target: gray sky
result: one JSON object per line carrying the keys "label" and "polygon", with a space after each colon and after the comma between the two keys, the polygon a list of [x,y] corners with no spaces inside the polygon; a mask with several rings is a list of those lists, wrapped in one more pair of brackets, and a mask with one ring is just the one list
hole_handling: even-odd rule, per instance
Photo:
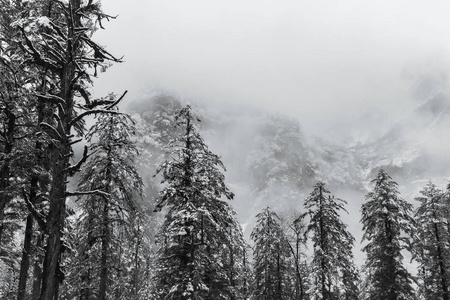
{"label": "gray sky", "polygon": [[310,1],[297,0],[275,1],[237,1],[135,0],[129,1],[103,0],[104,12],[120,17],[106,24],[106,31],[100,31],[93,37],[115,55],[124,55],[125,64],[116,65],[100,76],[95,88],[97,94],[115,91],[129,90],[128,102],[139,98],[143,91],[153,89],[167,90],[189,99],[260,106],[292,115],[299,119],[306,133],[332,137],[339,131],[346,133],[358,128],[371,128],[395,119],[413,107],[411,88],[420,76],[433,76],[446,79],[446,71],[449,67],[450,39],[450,0],[417,1],[413,0],[343,1]]}

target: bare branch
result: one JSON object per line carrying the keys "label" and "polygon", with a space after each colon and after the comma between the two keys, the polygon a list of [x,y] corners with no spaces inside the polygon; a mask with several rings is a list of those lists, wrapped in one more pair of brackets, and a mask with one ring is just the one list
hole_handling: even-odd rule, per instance
{"label": "bare branch", "polygon": [[70,147],[71,146],[83,140],[82,138],[75,140],[69,143]]}
{"label": "bare branch", "polygon": [[128,91],[126,90],[118,100],[117,100],[106,108],[108,110],[114,107],[115,106],[124,98]]}
{"label": "bare branch", "polygon": [[76,172],[78,172],[80,169],[83,163],[87,160],[88,156],[88,148],[85,144],[84,149],[83,155],[82,157],[77,164],[70,166],[65,170],[68,174],[70,176],[74,176]]}

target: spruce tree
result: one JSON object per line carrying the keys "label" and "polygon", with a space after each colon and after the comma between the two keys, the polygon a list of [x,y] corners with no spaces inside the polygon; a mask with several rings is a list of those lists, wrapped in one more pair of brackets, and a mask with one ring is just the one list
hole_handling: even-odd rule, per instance
{"label": "spruce tree", "polygon": [[412,276],[403,264],[403,250],[409,249],[414,226],[414,222],[412,218],[412,205],[401,198],[398,189],[397,184],[385,171],[381,169],[376,177],[372,182],[374,185],[373,190],[366,195],[366,201],[362,206],[361,212],[362,214],[361,222],[363,225],[363,240],[367,242],[363,249],[367,256],[365,264],[366,274],[369,274],[368,284],[371,288],[370,295],[368,299],[373,300],[383,299],[390,300],[406,300],[415,299]]}
{"label": "spruce tree", "polygon": [[348,231],[345,224],[341,221],[339,213],[342,211],[347,212],[344,207],[345,201],[335,197],[325,188],[324,183],[320,182],[315,185],[313,190],[306,199],[304,205],[306,212],[310,219],[306,232],[310,237],[313,244],[313,257],[311,265],[311,282],[312,286],[309,291],[311,299],[325,300],[338,299],[358,299],[358,284],[359,278],[354,262],[352,250],[354,242],[354,238]]}
{"label": "spruce tree", "polygon": [[[69,253],[71,271],[68,275],[69,283],[66,295],[77,295],[82,299],[88,299],[94,296],[100,299],[122,299],[113,293],[115,287],[123,282],[130,285],[128,270],[133,258],[125,253],[135,252],[127,247],[133,246],[133,238],[142,239],[142,234],[133,223],[139,222],[142,217],[138,200],[143,194],[143,182],[136,170],[136,159],[139,153],[133,140],[135,131],[132,120],[126,114],[100,115],[97,122],[87,134],[88,141],[92,143],[90,147],[91,153],[79,180],[79,192],[88,194],[80,197],[79,202],[79,207],[81,211],[80,218],[74,226],[72,234],[75,238],[71,241],[75,245],[76,253]],[[121,293],[126,293],[127,297],[131,297],[136,292],[123,287]]]}
{"label": "spruce tree", "polygon": [[259,300],[275,300],[292,299],[293,291],[293,286],[291,278],[294,270],[293,270],[290,259],[291,254],[288,241],[281,226],[281,221],[277,214],[267,207],[256,215],[257,223],[250,236],[254,242],[253,257],[254,262],[253,266],[254,272],[252,299]]}
{"label": "spruce tree", "polygon": [[239,286],[242,281],[239,269],[240,257],[244,255],[245,246],[241,229],[234,216],[233,209],[221,198],[232,199],[234,195],[225,184],[225,178],[220,168],[225,169],[219,157],[211,152],[200,135],[196,124],[199,120],[193,115],[189,105],[180,110],[175,117],[178,136],[170,144],[169,159],[162,163],[159,169],[165,186],[160,194],[156,210],[166,209],[166,215],[156,240],[160,247],[157,263],[154,298],[163,299],[241,299]]}
{"label": "spruce tree", "polygon": [[419,281],[419,295],[427,300],[436,299],[449,300],[449,264],[450,255],[449,246],[450,238],[448,230],[447,215],[447,204],[444,202],[443,191],[439,190],[433,183],[430,182],[420,191],[421,197],[414,198],[421,203],[415,212],[416,228],[414,251],[415,258],[419,263],[418,273]]}

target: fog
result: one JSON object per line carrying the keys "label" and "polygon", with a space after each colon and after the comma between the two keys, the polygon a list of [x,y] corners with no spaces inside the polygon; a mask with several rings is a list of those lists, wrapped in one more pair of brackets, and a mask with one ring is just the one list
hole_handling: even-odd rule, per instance
{"label": "fog", "polygon": [[130,2],[109,0],[102,3],[104,11],[119,17],[104,25],[107,29],[97,31],[95,38],[117,56],[124,55],[124,63],[112,67],[97,80],[95,90],[98,95],[111,91],[129,90],[128,103],[138,99],[142,90],[162,89],[171,91],[186,98],[219,103],[235,103],[261,107],[288,114],[299,119],[306,133],[337,139],[367,138],[367,131],[379,134],[382,128],[400,117],[404,111],[412,108],[411,89],[421,76],[442,76],[448,69],[448,55],[450,48],[450,22],[447,15],[450,5],[448,1],[345,1],[190,1],[164,1],[134,0]]}
{"label": "fog", "polygon": [[[278,199],[279,186],[267,189],[263,201],[250,190],[251,181],[241,169],[247,162],[242,153],[251,156],[251,149],[257,148],[252,136],[261,133],[261,123],[266,113],[281,115],[298,120],[306,137],[318,136],[328,142],[319,144],[310,143],[312,148],[329,147],[324,152],[337,153],[334,161],[338,167],[325,160],[319,162],[338,178],[341,170],[355,177],[353,167],[365,166],[367,172],[363,188],[332,189],[331,193],[348,201],[349,217],[343,217],[357,239],[355,251],[358,263],[363,259],[360,249],[361,227],[359,223],[359,209],[364,200],[365,189],[377,168],[386,166],[398,182],[404,199],[412,200],[429,179],[433,179],[442,188],[448,182],[450,171],[448,131],[450,104],[448,75],[450,46],[450,1],[418,1],[405,0],[389,1],[303,1],[299,0],[273,1],[191,1],[109,0],[102,3],[105,12],[117,16],[93,37],[117,56],[124,56],[122,64],[112,66],[94,82],[96,95],[100,96],[110,92],[130,91],[121,108],[134,112],[147,109],[151,94],[158,90],[180,98],[185,102],[201,103],[197,108],[207,110],[206,116],[224,122],[213,126],[216,131],[204,133],[212,150],[222,156],[227,167],[227,180],[237,196],[234,203],[248,234],[252,224],[251,216],[265,204],[284,206],[285,210],[301,209],[301,201],[310,192],[311,184],[295,194],[287,193],[283,202]],[[364,145],[364,158],[346,151],[356,145]]]}

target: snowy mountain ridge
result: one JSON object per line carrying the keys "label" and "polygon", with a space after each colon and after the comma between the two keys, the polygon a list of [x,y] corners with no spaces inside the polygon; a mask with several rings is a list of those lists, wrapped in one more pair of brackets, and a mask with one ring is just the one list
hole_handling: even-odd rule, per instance
{"label": "snowy mountain ridge", "polygon": [[[359,200],[370,187],[370,182],[380,167],[386,169],[398,182],[401,188],[408,192],[408,197],[418,190],[418,186],[429,180],[445,181],[449,174],[450,162],[446,158],[450,145],[446,144],[446,130],[450,124],[450,105],[449,96],[440,90],[419,103],[415,109],[406,113],[380,137],[372,141],[355,145],[344,145],[304,134],[298,120],[284,116],[271,114],[258,109],[242,110],[237,107],[219,107],[206,104],[193,104],[194,110],[202,121],[199,125],[203,136],[212,151],[220,155],[227,169],[227,181],[237,195],[234,204],[239,212],[244,212],[244,220],[248,218],[248,214],[268,205],[286,209],[291,208],[298,209],[302,200],[312,186],[319,180],[325,183],[335,192],[348,190],[357,191]],[[145,101],[147,106],[136,111],[143,136],[142,140],[146,165],[151,169],[162,156],[164,143],[169,140],[172,129],[169,116],[183,105],[183,101],[168,95],[152,95],[151,101]]]}

